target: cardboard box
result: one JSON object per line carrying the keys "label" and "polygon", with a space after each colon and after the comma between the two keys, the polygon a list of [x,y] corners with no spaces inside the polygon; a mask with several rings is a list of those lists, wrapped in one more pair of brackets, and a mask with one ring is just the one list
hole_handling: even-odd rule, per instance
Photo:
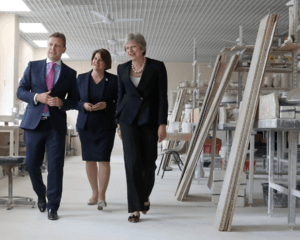
{"label": "cardboard box", "polygon": [[[204,146],[204,153],[207,154],[211,154],[212,148],[212,138],[207,138],[209,139],[206,139]],[[222,146],[222,142],[221,139],[216,138],[216,154],[219,154],[219,152]]]}
{"label": "cardboard box", "polygon": [[295,119],[295,106],[280,106],[280,118],[287,119]]}
{"label": "cardboard box", "polygon": [[9,152],[10,154],[9,148],[1,148],[0,146],[0,156],[9,156]]}
{"label": "cardboard box", "polygon": [[197,123],[199,118],[199,116],[201,109],[199,108],[195,108],[194,110],[193,108],[192,115],[192,122]]}
{"label": "cardboard box", "polygon": [[8,132],[0,132],[0,146],[9,146],[10,142],[10,133]]}

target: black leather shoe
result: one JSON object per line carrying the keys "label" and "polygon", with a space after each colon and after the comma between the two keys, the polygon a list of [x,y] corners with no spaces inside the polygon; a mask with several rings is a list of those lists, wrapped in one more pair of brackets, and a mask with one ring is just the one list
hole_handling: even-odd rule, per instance
{"label": "black leather shoe", "polygon": [[38,203],[37,204],[40,211],[41,212],[45,212],[46,208],[47,208],[47,204],[46,200],[42,198],[38,198]]}
{"label": "black leather shoe", "polygon": [[48,219],[51,220],[57,220],[58,218],[58,216],[57,211],[51,210],[49,210],[48,213]]}

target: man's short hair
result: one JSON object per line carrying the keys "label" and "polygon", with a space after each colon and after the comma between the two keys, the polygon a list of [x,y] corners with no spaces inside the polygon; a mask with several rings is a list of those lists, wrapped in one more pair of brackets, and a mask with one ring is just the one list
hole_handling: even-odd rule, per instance
{"label": "man's short hair", "polygon": [[63,42],[63,46],[65,49],[66,45],[66,38],[64,34],[59,32],[54,32],[56,33],[51,34],[49,38],[54,37],[62,39]]}

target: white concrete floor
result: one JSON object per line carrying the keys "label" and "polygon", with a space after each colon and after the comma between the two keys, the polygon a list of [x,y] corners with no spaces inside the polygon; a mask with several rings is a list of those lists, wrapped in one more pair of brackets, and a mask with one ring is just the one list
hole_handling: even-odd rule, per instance
{"label": "white concrete floor", "polygon": [[[111,164],[112,172],[110,182],[107,192],[107,199],[108,207],[101,211],[97,210],[97,206],[89,206],[85,203],[92,195],[85,171],[85,163],[81,161],[81,157],[67,157],[65,166],[64,179],[64,188],[61,206],[58,212],[60,219],[56,221],[48,221],[46,212],[40,213],[37,207],[33,208],[29,206],[17,206],[7,211],[5,206],[0,206],[0,240],[13,240],[18,239],[27,240],[37,239],[41,240],[80,239],[110,239],[128,239],[132,240],[139,239],[145,240],[152,239],[176,240],[181,239],[220,239],[224,240],[241,239],[299,239],[300,233],[300,212],[297,208],[297,226],[291,231],[287,224],[287,208],[276,208],[272,218],[267,215],[267,207],[262,205],[262,189],[260,183],[267,180],[256,180],[255,185],[255,203],[253,207],[236,208],[231,232],[220,232],[214,229],[213,224],[217,206],[211,203],[211,197],[210,192],[206,185],[207,177],[201,179],[200,183],[196,181],[193,182],[188,198],[183,202],[178,202],[174,196],[180,174],[179,169],[174,166],[174,171],[166,172],[163,180],[157,175],[155,187],[151,196],[151,209],[147,215],[142,215],[139,223],[134,224],[127,221],[128,216],[127,209],[125,172],[122,156],[114,156]],[[28,175],[24,177],[14,176],[14,195],[31,197],[36,200]],[[0,179],[0,196],[7,195],[7,177]],[[46,174],[43,175],[46,182]]]}

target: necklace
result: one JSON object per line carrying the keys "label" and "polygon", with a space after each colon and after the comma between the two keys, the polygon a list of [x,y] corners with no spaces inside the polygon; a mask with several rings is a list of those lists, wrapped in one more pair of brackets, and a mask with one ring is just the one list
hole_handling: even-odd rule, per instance
{"label": "necklace", "polygon": [[146,60],[146,58],[144,58],[144,62],[140,70],[135,70],[134,65],[133,67],[133,62],[132,65],[132,69],[135,73],[139,73],[142,72],[145,66]]}

